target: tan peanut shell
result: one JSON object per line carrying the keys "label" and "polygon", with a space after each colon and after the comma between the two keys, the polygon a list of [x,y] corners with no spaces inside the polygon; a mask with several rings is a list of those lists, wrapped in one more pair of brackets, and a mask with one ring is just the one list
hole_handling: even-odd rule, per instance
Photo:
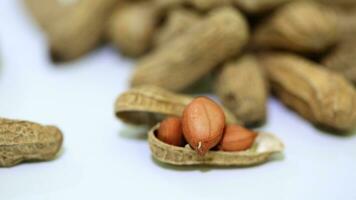
{"label": "tan peanut shell", "polygon": [[25,0],[27,6],[34,17],[46,34],[50,45],[51,52],[55,59],[64,61],[77,58],[85,54],[97,46],[100,41],[105,30],[106,21],[110,15],[112,9],[118,0],[84,0],[73,0],[69,1],[63,0],[48,0],[44,1],[32,0]]}
{"label": "tan peanut shell", "polygon": [[330,6],[335,7],[339,7],[347,10],[356,8],[356,1],[354,0],[318,0],[319,2],[324,3]]}
{"label": "tan peanut shell", "polygon": [[54,158],[60,149],[62,144],[63,138],[61,131],[57,128],[53,126],[43,126],[39,124],[31,122],[26,121],[12,120],[0,118],[0,167],[10,167],[18,164],[25,161],[35,161],[50,160]]}
{"label": "tan peanut shell", "polygon": [[179,91],[187,88],[206,75],[222,62],[228,58],[239,53],[241,49],[246,43],[248,39],[248,28],[245,20],[240,13],[232,8],[221,8],[211,12],[207,17],[188,30],[180,36],[160,47],[140,60],[134,73],[131,82],[132,87],[146,84],[159,86],[174,91]]}
{"label": "tan peanut shell", "polygon": [[295,1],[293,0],[232,0],[238,7],[248,13],[259,13],[271,10],[272,9],[284,4],[288,2]]}
{"label": "tan peanut shell", "polygon": [[327,56],[322,60],[323,65],[329,69],[339,73],[341,74],[347,79],[356,84],[356,39],[355,37],[355,41],[350,40],[352,41],[347,40],[343,42]]}
{"label": "tan peanut shell", "polygon": [[155,3],[161,7],[166,8],[172,8],[183,5],[187,5],[192,6],[197,9],[200,10],[207,10],[214,9],[218,7],[230,5],[232,1],[233,0],[154,0]]}
{"label": "tan peanut shell", "polygon": [[346,13],[344,10],[336,9],[337,19],[337,27],[341,40],[348,42],[348,40],[356,40],[356,7],[352,10]]}
{"label": "tan peanut shell", "polygon": [[331,71],[327,70],[322,66],[295,55],[284,53],[276,53],[266,55],[261,57],[260,61],[267,71],[272,88],[278,97],[288,106],[296,111],[305,118],[318,125],[342,131],[348,131],[353,129],[356,125],[356,92],[351,83],[340,75]]}
{"label": "tan peanut shell", "polygon": [[[186,106],[193,100],[193,97],[174,93],[159,87],[146,85],[148,86],[141,86],[133,88],[125,92],[118,97],[115,104],[115,112],[117,117],[125,122],[138,125],[147,125],[152,126],[166,118],[168,116],[182,116],[183,111]],[[225,115],[227,123],[240,123],[234,116],[232,113],[225,108],[223,108]]]}
{"label": "tan peanut shell", "polygon": [[337,42],[338,38],[336,13],[331,9],[325,6],[312,1],[295,1],[284,6],[276,11],[276,13],[264,22],[261,23],[257,28],[253,36],[253,45],[254,45],[260,48],[276,48],[306,53],[318,53],[323,51]]}
{"label": "tan peanut shell", "polygon": [[148,139],[151,151],[154,158],[159,161],[165,163],[175,165],[202,165],[225,166],[249,166],[254,165],[261,164],[268,161],[273,154],[282,152],[284,148],[283,144],[278,138],[271,134],[265,133],[258,133],[258,135],[253,146],[249,149],[244,151],[234,152],[215,151],[211,151],[207,152],[204,156],[199,156],[188,144],[184,147],[178,147],[167,144],[157,139],[155,133],[160,125],[158,124],[151,129],[148,134]]}
{"label": "tan peanut shell", "polygon": [[216,9],[217,7],[228,6],[236,6],[248,13],[255,14],[255,13],[259,13],[270,10],[282,4],[293,0],[155,0],[156,3],[162,7],[167,7],[169,8],[178,6],[183,5],[187,5],[192,6],[197,9],[200,10],[206,11],[207,10]]}
{"label": "tan peanut shell", "polygon": [[173,10],[169,12],[165,23],[155,35],[156,35],[154,40],[155,46],[160,46],[168,42],[184,33],[186,31],[200,21],[201,17],[200,15],[199,15],[195,12],[194,11],[182,8],[178,8]]}
{"label": "tan peanut shell", "polygon": [[113,44],[119,48],[120,52],[126,55],[136,57],[141,55],[147,51],[151,47],[153,38],[156,30],[159,17],[159,9],[153,4],[150,2],[145,1],[139,2],[127,3],[123,5],[119,5],[117,9],[114,12],[109,21],[108,28],[108,35],[109,39]]}
{"label": "tan peanut shell", "polygon": [[253,125],[264,121],[266,117],[268,89],[267,79],[266,81],[265,76],[255,57],[251,55],[245,55],[238,59],[229,62],[224,65],[215,82],[214,87],[214,91],[222,100],[224,105],[240,120],[247,125]]}

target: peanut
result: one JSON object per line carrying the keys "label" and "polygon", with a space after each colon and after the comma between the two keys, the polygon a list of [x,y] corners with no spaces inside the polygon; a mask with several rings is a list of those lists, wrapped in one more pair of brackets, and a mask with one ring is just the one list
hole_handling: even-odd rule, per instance
{"label": "peanut", "polygon": [[275,14],[265,22],[258,26],[253,36],[253,45],[260,48],[277,48],[305,53],[319,53],[324,51],[332,45],[336,43],[339,38],[337,30],[337,18],[335,12],[327,7],[312,1],[295,1],[284,6],[278,10],[277,10]]}
{"label": "peanut", "polygon": [[182,130],[181,119],[177,117],[169,117],[161,122],[158,131],[157,138],[166,143],[171,145],[178,146],[183,146],[184,144],[184,139]]}
{"label": "peanut", "polygon": [[152,44],[153,39],[154,35],[159,19],[159,10],[155,5],[150,2],[139,2],[127,3],[118,7],[113,14],[109,22],[108,29],[108,34],[109,38],[119,49],[122,53],[129,56],[136,57],[141,55],[148,51]]}
{"label": "peanut", "polygon": [[226,126],[224,131],[224,135],[219,145],[219,150],[226,151],[243,151],[248,149],[252,146],[257,135],[256,133],[240,126],[236,125],[230,125]]}
{"label": "peanut", "polygon": [[285,53],[273,53],[263,56],[259,59],[267,71],[270,81],[273,90],[280,99],[288,106],[296,111],[305,118],[318,125],[329,128],[342,131],[351,131],[356,125],[356,92],[350,82],[340,75],[331,71],[324,69],[324,67],[296,55]]}
{"label": "peanut", "polygon": [[347,79],[351,81],[355,84],[356,84],[356,59],[355,61],[356,55],[356,40],[354,41],[355,40],[348,41],[350,40],[345,40],[344,42],[340,43],[338,47],[337,47],[327,56],[322,60],[322,62],[326,68],[327,68],[341,74]]}
{"label": "peanut", "polygon": [[246,125],[254,125],[264,121],[266,117],[266,111],[268,91],[267,80],[265,80],[264,74],[254,56],[250,55],[245,55],[238,59],[226,63],[219,74],[215,83],[214,88],[215,93],[222,99],[224,105],[234,113],[234,115]]}
{"label": "peanut", "polygon": [[0,118],[0,167],[10,167],[20,163],[24,161],[41,160],[50,160],[54,158],[60,149],[62,144],[63,138],[61,131],[57,128],[53,126],[43,126],[36,123],[25,121],[12,120]]}
{"label": "peanut", "polygon": [[293,0],[236,0],[155,0],[155,4],[156,3],[162,7],[170,8],[182,5],[187,5],[192,6],[197,9],[200,10],[204,11],[208,10],[215,9],[218,7],[227,6],[235,6],[235,5],[241,9],[242,10],[250,14],[256,14],[268,11],[282,4]]}
{"label": "peanut", "polygon": [[205,97],[198,97],[191,102],[184,110],[182,120],[183,133],[185,138],[192,148],[201,156],[205,155],[209,150],[219,143],[222,136],[225,123],[225,118],[224,113],[220,107],[213,101]]}
{"label": "peanut", "polygon": [[238,54],[241,48],[246,44],[248,37],[248,28],[245,20],[240,13],[232,8],[222,8],[213,11],[208,17],[200,22],[172,41],[162,46],[139,61],[138,65],[132,79],[131,85],[135,86],[147,84],[159,86],[170,90],[177,91],[185,89],[206,75],[212,70],[221,62],[233,55]]}
{"label": "peanut", "polygon": [[[101,40],[105,29],[106,21],[109,17],[112,9],[119,0],[103,0],[99,1],[95,0],[75,1],[70,1],[48,0],[44,1],[32,0],[25,0],[27,6],[41,27],[43,28],[47,35],[50,45],[51,52],[54,60],[59,61],[66,61],[75,59],[87,53],[96,47]],[[65,4],[62,2],[72,2]]]}
{"label": "peanut", "polygon": [[173,39],[179,36],[185,32],[196,24],[201,20],[201,16],[199,15],[195,12],[187,9],[179,8],[171,11],[170,12],[167,17],[165,24],[163,26],[156,34],[154,42],[156,47],[163,45]]}
{"label": "peanut", "polygon": [[266,162],[270,159],[272,155],[283,152],[284,146],[280,139],[273,135],[268,133],[260,132],[258,133],[254,143],[253,148],[251,148],[246,151],[236,151],[232,152],[218,151],[208,151],[203,157],[199,156],[188,144],[184,147],[178,147],[166,144],[161,141],[157,138],[155,134],[158,128],[158,124],[148,132],[148,140],[151,152],[154,158],[159,161],[164,163],[183,166],[196,165],[203,165],[226,166],[247,166],[259,164]]}

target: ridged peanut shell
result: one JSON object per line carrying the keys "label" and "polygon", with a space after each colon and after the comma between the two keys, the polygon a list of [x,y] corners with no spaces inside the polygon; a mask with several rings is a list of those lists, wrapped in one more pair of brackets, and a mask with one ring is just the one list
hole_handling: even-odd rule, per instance
{"label": "ridged peanut shell", "polygon": [[154,158],[160,162],[175,165],[199,165],[224,166],[248,166],[260,164],[267,162],[271,156],[277,153],[281,153],[283,151],[284,147],[283,143],[275,136],[271,134],[265,133],[258,133],[258,135],[253,146],[249,149],[245,151],[235,152],[211,151],[207,152],[204,156],[199,156],[188,144],[184,147],[178,147],[166,144],[157,139],[155,133],[159,127],[159,123],[150,130],[148,134],[148,138],[150,149]]}
{"label": "ridged peanut shell", "polygon": [[[121,94],[117,99],[115,105],[115,112],[117,117],[125,122],[138,125],[147,125],[152,126],[166,118],[168,116],[182,116],[183,111],[186,106],[193,100],[193,97],[187,95],[183,95],[171,92],[162,88],[154,86],[147,85],[145,86],[139,86],[131,89]],[[225,115],[227,123],[240,123],[228,109],[223,108]]]}
{"label": "ridged peanut shell", "polygon": [[25,2],[29,10],[46,34],[50,45],[51,52],[55,59],[62,61],[72,60],[85,54],[96,47],[99,43],[105,30],[106,22],[110,15],[111,11],[119,0],[75,0],[71,1],[61,0],[47,0],[43,1],[33,0],[26,0]]}
{"label": "ridged peanut shell", "polygon": [[260,57],[260,61],[267,71],[271,86],[275,94],[288,106],[299,113],[303,117],[318,125],[340,131],[349,131],[356,127],[356,92],[352,84],[340,75],[328,70],[324,67],[293,54],[283,53],[272,53]]}
{"label": "ridged peanut shell", "polygon": [[331,9],[325,6],[312,1],[295,1],[284,6],[277,10],[275,14],[258,26],[253,36],[253,45],[262,48],[275,48],[300,52],[305,53],[317,53],[325,51],[329,47],[336,43],[339,37],[337,27],[337,22],[336,13]]}
{"label": "ridged peanut shell", "polygon": [[284,3],[292,1],[293,0],[155,0],[154,2],[164,8],[172,8],[183,5],[186,5],[194,7],[196,9],[204,11],[215,9],[219,7],[226,6],[236,6],[242,10],[250,14],[254,14],[263,12],[268,11]]}
{"label": "ridged peanut shell", "polygon": [[148,51],[151,46],[157,26],[159,19],[159,9],[151,2],[142,1],[144,2],[136,2],[126,3],[122,5],[119,5],[112,15],[109,21],[107,29],[108,35],[109,40],[124,54],[129,56],[136,57],[141,55]]}
{"label": "ridged peanut shell", "polygon": [[178,8],[173,10],[169,12],[167,18],[165,22],[160,29],[156,32],[154,42],[155,46],[161,46],[177,37],[178,37],[182,34],[201,20],[201,17],[197,12],[190,10],[182,8]]}
{"label": "ridged peanut shell", "polygon": [[221,8],[212,11],[209,15],[181,35],[170,42],[161,46],[146,56],[139,60],[131,81],[131,86],[148,85],[154,85],[174,91],[180,91],[188,88],[210,72],[222,62],[228,58],[239,53],[242,47],[246,44],[249,35],[246,21],[239,11],[232,8]]}
{"label": "ridged peanut shell", "polygon": [[332,7],[336,7],[345,9],[346,10],[352,9],[356,8],[356,1],[354,0],[316,0],[322,3],[324,3]]}
{"label": "ridged peanut shell", "polygon": [[[343,11],[345,10],[336,9],[337,19],[337,28],[342,41],[343,39],[344,41],[342,42],[348,42],[351,40],[356,40],[356,7],[351,10],[347,12]],[[356,6],[356,2],[355,0],[355,4]]]}
{"label": "ridged peanut shell", "polygon": [[214,85],[214,91],[220,98],[225,106],[239,119],[246,125],[253,125],[265,121],[267,109],[268,85],[266,78],[256,59],[253,55],[246,55],[234,60],[228,62],[223,66],[221,71],[218,75]]}
{"label": "ridged peanut shell", "polygon": [[57,127],[51,126],[43,126],[39,124],[31,122],[26,121],[12,120],[0,118],[0,167],[10,167],[18,164],[25,161],[42,161],[54,159],[61,147],[63,139],[63,136],[61,132]]}
{"label": "ridged peanut shell", "polygon": [[347,40],[338,45],[331,53],[322,60],[322,64],[327,68],[333,71],[337,72],[341,74],[347,79],[356,84],[356,37],[354,41],[349,41]]}
{"label": "ridged peanut shell", "polygon": [[194,7],[196,9],[205,11],[213,9],[216,9],[217,7],[226,6],[231,4],[232,0],[154,0],[155,3],[161,7],[166,8],[172,8],[184,5],[186,5]]}
{"label": "ridged peanut shell", "polygon": [[248,13],[253,13],[251,14],[265,12],[284,4],[288,2],[294,1],[292,0],[232,0],[239,8]]}

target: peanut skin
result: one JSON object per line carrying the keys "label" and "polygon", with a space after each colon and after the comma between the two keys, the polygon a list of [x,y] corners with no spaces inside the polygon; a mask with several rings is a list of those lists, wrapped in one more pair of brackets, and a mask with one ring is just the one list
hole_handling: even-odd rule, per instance
{"label": "peanut skin", "polygon": [[225,118],[223,110],[213,101],[205,97],[198,97],[191,102],[184,110],[182,119],[183,133],[185,138],[190,145],[200,156],[204,156],[209,150],[218,144],[222,136],[225,123]]}
{"label": "peanut skin", "polygon": [[171,145],[178,146],[183,146],[184,144],[184,139],[183,135],[181,119],[177,117],[169,117],[161,122],[158,131],[157,138],[166,143]]}
{"label": "peanut skin", "polygon": [[241,151],[249,149],[252,146],[257,135],[256,133],[240,126],[236,125],[227,125],[224,131],[224,135],[219,145],[219,150],[226,151]]}

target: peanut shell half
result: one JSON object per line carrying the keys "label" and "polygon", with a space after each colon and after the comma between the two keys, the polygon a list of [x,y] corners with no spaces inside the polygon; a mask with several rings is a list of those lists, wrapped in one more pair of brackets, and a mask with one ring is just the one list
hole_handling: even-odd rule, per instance
{"label": "peanut shell half", "polygon": [[260,164],[267,162],[271,156],[277,153],[281,153],[283,151],[284,147],[283,143],[275,136],[271,134],[265,133],[259,133],[257,137],[253,146],[249,149],[244,151],[236,152],[208,151],[203,157],[198,155],[188,144],[184,147],[178,147],[166,144],[158,139],[155,134],[159,127],[159,123],[149,131],[148,135],[148,139],[151,151],[154,158],[160,162],[175,165],[201,165],[224,166],[248,166]]}
{"label": "peanut shell half", "polygon": [[[168,116],[182,116],[183,111],[186,106],[193,100],[193,97],[185,95],[174,93],[159,87],[147,85],[145,86],[140,86],[133,88],[122,94],[117,98],[115,105],[115,112],[117,117],[125,122],[138,125],[147,125],[152,126],[157,123],[161,121]],[[237,123],[241,124],[234,116],[230,111],[223,107],[227,123]]]}

